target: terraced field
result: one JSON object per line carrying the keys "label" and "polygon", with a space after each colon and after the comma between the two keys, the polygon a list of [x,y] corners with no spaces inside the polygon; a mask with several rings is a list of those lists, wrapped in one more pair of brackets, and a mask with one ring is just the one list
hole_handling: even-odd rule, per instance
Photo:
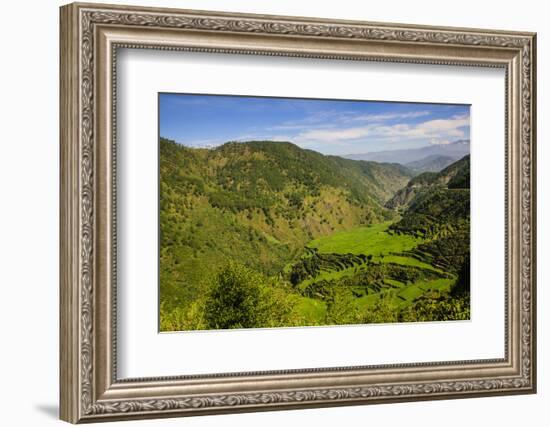
{"label": "terraced field", "polygon": [[370,226],[358,228],[315,239],[308,243],[301,258],[285,268],[295,288],[301,293],[300,310],[306,319],[314,323],[326,316],[327,305],[325,301],[335,287],[341,287],[354,296],[353,303],[358,312],[364,312],[383,302],[397,308],[406,307],[422,297],[437,292],[447,292],[456,280],[456,275],[443,271],[419,257],[416,248],[429,240],[406,234],[397,235],[389,229],[392,222],[390,221]]}

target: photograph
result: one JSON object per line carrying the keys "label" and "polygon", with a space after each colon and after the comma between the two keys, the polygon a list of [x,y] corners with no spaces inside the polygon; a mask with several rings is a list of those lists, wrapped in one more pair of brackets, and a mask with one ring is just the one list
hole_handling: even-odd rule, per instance
{"label": "photograph", "polygon": [[[466,405],[457,425],[475,424],[470,398],[496,396],[480,406],[500,415],[499,423],[540,420],[541,400],[532,401],[528,411],[501,411],[493,402],[536,398],[540,353],[538,302],[545,300],[536,285],[540,270],[537,255],[538,196],[537,145],[537,73],[545,58],[539,58],[541,12],[522,20],[515,9],[482,5],[442,12],[432,6],[432,16],[404,6],[371,12],[352,2],[332,8],[265,7],[186,5],[168,3],[162,7],[83,3],[66,4],[49,17],[43,6],[35,15],[60,31],[40,31],[53,43],[50,49],[33,49],[33,71],[42,57],[59,72],[59,82],[39,85],[56,97],[37,96],[48,105],[32,127],[25,113],[6,147],[25,148],[21,155],[5,156],[32,188],[45,184],[42,176],[55,175],[58,199],[45,189],[39,193],[59,209],[38,209],[59,217],[55,227],[39,226],[41,231],[57,234],[58,261],[45,259],[59,277],[55,303],[37,295],[39,318],[51,318],[39,309],[57,310],[52,338],[59,349],[37,364],[56,377],[51,384],[60,419],[74,424],[149,419],[151,426],[162,418],[203,416],[207,422],[248,415],[256,426],[259,415],[278,424],[283,413],[321,414],[315,408],[373,405],[365,414],[373,423],[409,419],[432,400],[433,420],[447,420],[451,405]],[[20,251],[29,265],[29,243],[20,230],[37,226],[37,199],[19,184],[8,186],[31,204],[12,203],[18,216],[28,217],[23,228],[6,221],[17,240],[10,253]],[[41,154],[48,128],[60,135],[51,161]],[[37,133],[35,151],[20,143],[21,129]],[[21,280],[21,271],[41,272],[35,281],[42,287],[43,270],[16,265],[13,284]],[[50,401],[37,400],[35,425],[41,425]],[[19,85],[12,85],[16,101],[27,107]],[[20,334],[37,326],[9,328]],[[39,179],[28,173],[46,167]],[[23,405],[11,412],[30,414]],[[348,420],[338,411],[333,420]]]}
{"label": "photograph", "polygon": [[459,321],[470,320],[470,105],[374,100],[350,100],[180,93],[158,93],[159,165],[159,326],[160,332],[349,325],[384,323]]}

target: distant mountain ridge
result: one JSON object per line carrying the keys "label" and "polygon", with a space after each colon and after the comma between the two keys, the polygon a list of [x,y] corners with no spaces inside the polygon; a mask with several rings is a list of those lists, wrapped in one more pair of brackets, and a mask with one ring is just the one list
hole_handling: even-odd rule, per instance
{"label": "distant mountain ridge", "polygon": [[405,166],[415,172],[438,172],[455,162],[457,160],[453,157],[434,154],[426,157],[425,158],[407,163]]}
{"label": "distant mountain ridge", "polygon": [[389,209],[402,209],[410,205],[420,194],[433,191],[435,188],[444,187],[451,189],[470,189],[470,155],[466,155],[461,159],[453,163],[437,173],[433,172],[425,172],[411,179],[407,185],[401,189],[386,203],[385,207]]}
{"label": "distant mountain ridge", "polygon": [[392,150],[344,155],[345,158],[356,160],[364,160],[388,163],[398,163],[404,165],[427,158],[431,156],[443,156],[452,158],[453,160],[457,160],[470,153],[470,139],[465,139],[456,141],[446,144],[435,144],[419,148]]}

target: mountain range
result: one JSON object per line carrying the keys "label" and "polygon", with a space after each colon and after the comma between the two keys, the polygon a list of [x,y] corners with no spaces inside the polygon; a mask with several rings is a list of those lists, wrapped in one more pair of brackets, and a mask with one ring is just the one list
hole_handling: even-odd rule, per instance
{"label": "mountain range", "polygon": [[443,186],[452,189],[470,189],[470,155],[466,155],[460,160],[455,162],[438,172],[424,172],[411,179],[405,187],[396,192],[390,200],[386,202],[385,207],[392,209],[398,209],[409,206],[414,199],[421,193],[431,192],[436,188]]}
{"label": "mountain range", "polygon": [[405,164],[405,166],[415,172],[421,173],[424,172],[437,172],[443,169],[451,164],[457,160],[453,157],[434,154],[426,157],[419,160],[413,161]]}
{"label": "mountain range", "polygon": [[[257,141],[227,143],[211,149],[191,148],[161,137],[160,142],[160,305],[161,331],[177,330],[319,325],[407,321],[469,319],[469,296],[455,301],[452,291],[461,283],[464,289],[469,280],[463,279],[469,258],[469,155],[437,172],[420,172],[400,164],[348,159],[303,149],[289,142]],[[252,304],[270,312],[259,315],[241,300],[242,292],[247,292],[258,301]],[[432,158],[417,164],[418,168],[448,162],[448,158]],[[242,286],[234,294],[227,286]],[[237,298],[229,303],[224,298]]]}
{"label": "mountain range", "polygon": [[351,154],[344,156],[349,159],[358,160],[364,160],[380,162],[387,162],[398,163],[404,165],[410,164],[418,161],[427,162],[435,156],[442,156],[456,160],[461,158],[470,153],[470,139],[459,140],[445,144],[433,144],[418,148],[391,150],[374,152],[370,152],[358,154]]}

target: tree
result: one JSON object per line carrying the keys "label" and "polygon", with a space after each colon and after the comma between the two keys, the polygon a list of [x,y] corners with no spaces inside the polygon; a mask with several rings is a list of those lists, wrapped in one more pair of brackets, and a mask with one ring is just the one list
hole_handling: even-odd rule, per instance
{"label": "tree", "polygon": [[394,323],[398,321],[399,312],[399,308],[392,299],[392,295],[387,292],[383,292],[375,303],[371,306],[367,308],[363,314],[362,323],[368,324],[375,323]]}
{"label": "tree", "polygon": [[459,296],[470,293],[470,258],[468,254],[463,264],[459,273],[458,278],[452,290],[452,296]]}
{"label": "tree", "polygon": [[469,293],[464,293],[459,296],[452,297],[450,294],[440,294],[434,293],[434,295],[428,295],[420,298],[412,305],[401,311],[399,315],[399,321],[406,322],[431,321],[466,320],[470,320],[470,304]]}
{"label": "tree", "polygon": [[297,300],[289,293],[280,282],[276,288],[262,275],[236,262],[229,262],[218,273],[204,303],[204,318],[206,325],[206,329],[228,329],[262,327],[292,326],[294,323],[293,310]]}
{"label": "tree", "polygon": [[353,324],[360,323],[360,316],[357,308],[355,304],[353,293],[344,286],[335,285],[329,288],[329,292],[326,298],[327,307],[326,320],[325,319],[326,324],[335,324],[339,325],[346,324]]}
{"label": "tree", "polygon": [[233,262],[229,262],[225,267],[220,270],[210,291],[205,304],[205,320],[209,328],[216,329],[246,328],[256,326],[259,314],[257,311],[261,294],[260,292],[261,276],[255,273],[243,266]]}

